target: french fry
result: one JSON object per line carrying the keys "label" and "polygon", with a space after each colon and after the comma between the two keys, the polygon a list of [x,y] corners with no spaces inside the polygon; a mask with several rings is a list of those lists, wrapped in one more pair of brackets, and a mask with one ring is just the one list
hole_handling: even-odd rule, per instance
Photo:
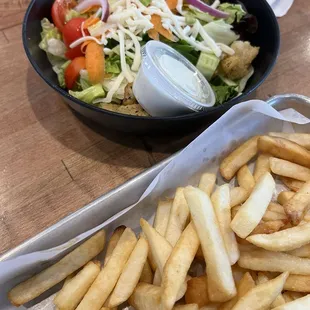
{"label": "french fry", "polygon": [[171,310],[176,302],[178,293],[183,283],[185,282],[187,274],[199,246],[199,239],[195,230],[194,226],[191,221],[181,235],[177,243],[173,249],[171,254],[165,266],[163,275],[162,280],[162,292],[161,301],[163,310]]}
{"label": "french fry", "polygon": [[152,227],[148,222],[141,218],[140,223],[141,227],[146,237],[149,244],[150,248],[158,269],[160,273],[160,275],[162,275],[164,267],[172,251],[172,247],[169,242]]}
{"label": "french fry", "polygon": [[233,309],[236,310],[242,310],[247,309],[256,310],[267,309],[274,301],[283,289],[284,284],[289,274],[288,272],[285,272],[276,278],[268,281],[262,284],[258,285],[249,291],[249,292],[239,299]]}
{"label": "french fry", "polygon": [[231,180],[236,173],[239,169],[250,161],[257,153],[257,144],[258,136],[256,136],[251,138],[244,143],[227,156],[221,163],[220,166],[220,172],[223,177],[227,180]]}
{"label": "french fry", "polygon": [[144,266],[147,261],[148,247],[148,243],[142,236],[136,244],[134,249],[129,257],[113,291],[110,296],[109,300],[108,307],[112,308],[118,306],[124,302],[130,297],[139,281]]}
{"label": "french fry", "polygon": [[241,187],[235,187],[230,190],[230,207],[232,208],[245,202],[248,198],[250,194],[251,193]]}
{"label": "french fry", "polygon": [[310,167],[310,153],[308,150],[292,141],[286,139],[275,137],[266,136],[262,136],[258,138],[257,144],[258,150],[264,153],[268,153],[278,158],[284,159],[289,161],[306,167]]}
{"label": "french fry", "polygon": [[289,254],[278,252],[272,252],[264,250],[256,250],[258,251],[245,252],[241,252],[239,261],[238,262],[239,266],[243,268],[248,269],[259,271],[282,272],[288,271],[293,274],[310,275],[310,259],[297,257]]}
{"label": "french fry", "polygon": [[102,251],[104,247],[106,235],[105,236],[105,231],[101,230],[94,235],[60,260],[60,261],[44,270],[38,274],[14,287],[8,294],[8,298],[13,305],[18,306],[30,301],[60,282],[68,276],[83,266]]}
{"label": "french fry", "polygon": [[165,236],[166,231],[168,223],[170,213],[172,205],[172,200],[160,200],[158,204],[157,210],[155,216],[154,223],[153,227],[163,236]]}
{"label": "french fry", "polygon": [[238,205],[232,208],[231,209],[231,219],[233,219],[235,217],[241,206],[242,205]]}
{"label": "french fry", "polygon": [[310,222],[303,225],[297,226],[270,234],[258,234],[249,236],[246,240],[257,246],[265,249],[271,251],[289,251],[300,248],[300,247],[310,243]]}
{"label": "french fry", "polygon": [[271,157],[270,160],[270,166],[271,170],[273,173],[281,176],[290,178],[302,181],[304,182],[310,180],[310,169],[297,164],[293,163],[289,161],[273,157]]}
{"label": "french fry", "polygon": [[305,245],[299,248],[288,252],[288,254],[289,254],[303,258],[310,258],[310,244],[306,244],[308,245]]}
{"label": "french fry", "polygon": [[253,174],[255,182],[259,181],[258,180],[264,173],[269,172],[270,172],[270,165],[269,160],[270,156],[265,154],[261,154],[259,155],[258,156],[255,165],[254,174]]}
{"label": "french fry", "polygon": [[209,302],[208,292],[207,279],[206,275],[204,275],[199,277],[195,277],[191,279],[187,282],[187,290],[185,294],[185,300],[186,304],[197,304],[200,308],[208,304]]}
{"label": "french fry", "polygon": [[270,173],[267,172],[259,179],[254,188],[250,196],[244,204],[240,208],[238,212],[231,222],[231,227],[238,236],[242,238],[246,238],[255,228],[259,223],[263,217],[270,202],[275,188],[275,182]]}
{"label": "french fry", "polygon": [[76,309],[79,310],[89,309],[96,310],[100,310],[109,296],[116,284],[118,279],[119,278],[126,263],[137,242],[137,239],[134,233],[130,228],[126,228],[121,236],[106,265],[101,271],[80,303]]}
{"label": "french fry", "polygon": [[240,282],[246,272],[247,271],[236,264],[233,266],[232,267],[232,272],[234,280],[234,282],[237,284],[235,285],[239,285]]}
{"label": "french fry", "polygon": [[[65,287],[73,278],[76,274],[76,273],[77,272],[73,273],[66,277],[66,278],[63,284],[62,289],[55,294],[55,298],[60,294]],[[58,310],[57,308],[56,306],[56,310]]]}
{"label": "french fry", "polygon": [[306,183],[304,182],[290,178],[284,177],[282,177],[280,178],[284,185],[286,186],[291,190],[295,192],[296,192]]}
{"label": "french fry", "polygon": [[243,165],[238,171],[237,174],[237,178],[239,186],[243,188],[248,191],[252,191],[255,185],[255,181],[253,176],[247,165]]}
{"label": "french fry", "polygon": [[270,136],[283,138],[294,142],[304,147],[309,150],[310,150],[310,134],[302,133],[291,133],[273,132],[269,132],[269,134]]}
{"label": "french fry", "polygon": [[104,266],[105,266],[110,258],[112,253],[118,242],[122,234],[126,228],[126,227],[122,225],[122,226],[117,227],[114,231],[110,239],[108,244],[104,261]]}
{"label": "french fry", "polygon": [[237,287],[237,296],[236,296],[232,299],[230,301],[226,302],[219,307],[219,310],[230,310],[234,307],[238,300],[248,293],[249,291],[255,287],[255,283],[249,272],[246,272],[243,276],[240,282]]}
{"label": "french fry", "polygon": [[161,278],[161,273],[159,269],[156,269],[153,280],[153,285],[160,286],[161,284],[161,280],[162,276]]}
{"label": "french fry", "polygon": [[286,281],[284,286],[284,290],[294,291],[295,292],[299,292],[310,293],[310,276],[301,275],[297,275],[291,274]]}
{"label": "french fry", "polygon": [[208,195],[211,196],[212,193],[216,182],[216,175],[211,173],[205,173],[201,176],[198,187]]}
{"label": "french fry", "polygon": [[211,199],[215,212],[223,239],[230,262],[231,265],[234,265],[237,261],[240,255],[238,247],[234,233],[230,227],[231,220],[230,199],[230,192],[229,185],[225,184],[217,188],[217,190],[212,194]]}
{"label": "french fry", "polygon": [[191,303],[193,304],[180,305],[173,307],[173,310],[199,310],[199,308],[197,304],[195,304]]}
{"label": "french fry", "polygon": [[[271,308],[274,308],[281,305],[285,304],[285,300],[281,293],[280,293],[272,303],[271,306]],[[268,276],[264,273],[260,272],[259,271],[257,281],[258,279],[258,284],[262,284],[268,282],[270,280]]]}
{"label": "french fry", "polygon": [[285,303],[289,303],[293,301],[294,301],[294,300],[289,293],[290,292],[284,292],[283,295],[282,295],[285,301]]}
{"label": "french fry", "polygon": [[[260,248],[256,247],[256,246],[248,242],[246,243],[248,244],[242,244],[238,243],[238,245],[240,252],[246,252],[260,250]],[[246,270],[237,265],[234,266],[237,266],[243,270]]]}
{"label": "french fry", "polygon": [[282,214],[277,212],[271,211],[270,211],[267,209],[263,216],[262,220],[267,222],[270,221],[276,221],[280,220],[284,221],[288,221],[286,214]]}
{"label": "french fry", "polygon": [[199,247],[196,254],[195,258],[199,260],[204,260],[203,252],[202,251],[201,246],[199,246]]}
{"label": "french fry", "polygon": [[[301,298],[287,303],[283,305],[277,307],[272,310],[308,310],[310,306],[310,295],[308,295],[306,296]],[[283,297],[285,294],[284,292]]]}
{"label": "french fry", "polygon": [[276,212],[282,214],[286,214],[284,209],[282,205],[274,202],[271,202],[268,207],[267,210],[274,212]]}
{"label": "french fry", "polygon": [[184,197],[184,188],[177,188],[174,200],[173,201],[168,222],[167,228],[165,236],[168,242],[173,246],[175,245],[179,238],[186,224],[189,214],[188,207],[186,201]]}
{"label": "french fry", "polygon": [[78,274],[68,283],[64,287],[54,299],[54,303],[59,309],[63,310],[74,310],[80,302],[87,291],[96,278],[100,271],[100,262],[88,262]]}
{"label": "french fry", "polygon": [[282,206],[295,195],[295,192],[287,191],[283,191],[278,195],[277,200]]}
{"label": "french fry", "polygon": [[305,296],[303,293],[299,292],[295,292],[291,291],[290,292],[286,291],[289,293],[293,300],[299,299]]}
{"label": "french fry", "polygon": [[285,226],[285,222],[284,222],[281,220],[274,220],[276,221],[260,222],[252,232],[251,235],[262,234],[270,234],[274,233],[278,231],[283,227]]}
{"label": "french fry", "polygon": [[310,181],[307,181],[301,188],[291,199],[284,204],[284,208],[292,223],[295,225],[299,224],[305,214],[309,209],[310,205]]}
{"label": "french fry", "polygon": [[211,201],[207,194],[197,188],[187,186],[184,192],[190,211],[192,218],[198,234],[207,266],[208,284],[208,290],[210,301],[223,302],[228,300],[236,295],[236,289],[229,260],[224,243]]}
{"label": "french fry", "polygon": [[148,264],[148,260],[147,260],[144,265],[141,275],[140,280],[138,281],[151,284],[153,281],[153,273],[149,263]]}
{"label": "french fry", "polygon": [[218,310],[221,304],[219,303],[212,303],[208,304],[208,305],[201,308],[199,309],[202,310]]}
{"label": "french fry", "polygon": [[103,307],[99,310],[117,310],[116,306],[115,308],[113,308]]}

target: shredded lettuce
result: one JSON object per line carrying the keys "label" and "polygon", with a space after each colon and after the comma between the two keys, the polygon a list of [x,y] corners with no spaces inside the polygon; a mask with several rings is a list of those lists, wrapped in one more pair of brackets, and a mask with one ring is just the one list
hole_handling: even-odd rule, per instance
{"label": "shredded lettuce", "polygon": [[[113,55],[105,58],[105,72],[109,74],[118,75],[121,71],[121,65],[120,58],[119,54],[115,54]],[[126,63],[130,66],[132,65],[133,61],[130,57],[126,56]]]}
{"label": "shredded lettuce", "polygon": [[228,46],[232,44],[235,41],[239,39],[239,35],[238,35],[232,30],[232,26],[224,21],[225,20],[218,20],[209,23],[204,26],[204,28],[209,35],[218,43],[222,43],[228,45]]}
{"label": "shredded lettuce", "polygon": [[65,70],[71,62],[69,59],[68,61],[66,61],[61,65],[57,65],[53,66],[53,70],[57,75],[58,80],[60,87],[65,88],[66,88],[65,80],[64,76],[64,72]]}
{"label": "shredded lettuce", "polygon": [[238,94],[238,93],[235,86],[222,85],[214,86],[216,85],[211,85],[212,88],[215,94],[216,100],[216,105],[220,105],[237,96]]}
{"label": "shredded lettuce", "polygon": [[[40,41],[39,47],[43,50],[49,55],[61,58],[65,58],[64,55],[66,51],[66,47],[62,40],[62,36],[58,29],[51,23],[49,21],[46,17],[41,22],[42,29],[41,36],[41,43]],[[53,57],[49,57],[51,58],[50,60],[53,65],[57,59],[53,59]]]}
{"label": "shredded lettuce", "polygon": [[148,6],[150,5],[151,1],[152,0],[140,0],[143,5],[147,7]]}
{"label": "shredded lettuce", "polygon": [[186,21],[191,21],[192,23],[194,19],[198,19],[203,25],[207,23],[212,22],[215,18],[209,14],[201,11],[193,6],[190,5],[186,11],[185,14]]}
{"label": "shredded lettuce", "polygon": [[66,22],[67,22],[72,19],[78,17],[82,17],[86,18],[89,16],[86,14],[82,14],[79,12],[73,9],[69,9],[71,10],[68,10],[65,16],[65,18]]}
{"label": "shredded lettuce", "polygon": [[231,24],[235,22],[235,20],[238,24],[240,21],[247,13],[245,12],[240,4],[223,3],[219,5],[218,9],[225,12],[230,14],[230,16],[224,20],[229,24]]}
{"label": "shredded lettuce", "polygon": [[96,99],[105,97],[105,92],[101,84],[96,84],[96,85],[89,87],[81,91],[75,91],[69,90],[69,94],[80,100],[90,104],[91,103]]}

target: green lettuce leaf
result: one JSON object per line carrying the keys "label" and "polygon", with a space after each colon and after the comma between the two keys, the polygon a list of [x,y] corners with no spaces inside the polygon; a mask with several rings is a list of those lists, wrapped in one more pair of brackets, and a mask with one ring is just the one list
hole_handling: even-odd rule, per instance
{"label": "green lettuce leaf", "polygon": [[150,5],[151,1],[152,0],[140,0],[143,5],[147,7],[148,6]]}
{"label": "green lettuce leaf", "polygon": [[65,88],[66,88],[65,80],[64,76],[64,72],[65,70],[71,62],[69,59],[68,61],[66,61],[62,64],[61,65],[57,65],[53,66],[53,70],[57,75],[58,80],[60,87]]}
{"label": "green lettuce leaf", "polygon": [[232,44],[235,41],[239,39],[239,35],[238,35],[232,30],[232,26],[224,21],[225,20],[218,20],[209,23],[203,26],[206,31],[209,35],[211,37],[218,43],[222,43],[228,45],[228,46]]}
{"label": "green lettuce leaf", "polygon": [[65,16],[65,18],[66,22],[67,22],[72,19],[78,17],[88,18],[88,15],[86,14],[81,14],[80,12],[73,10],[75,9],[71,9],[69,10],[68,10]]}
{"label": "green lettuce leaf", "polygon": [[105,97],[105,92],[101,84],[96,84],[96,85],[89,87],[82,91],[75,91],[69,90],[69,94],[75,97],[80,100],[90,104],[91,103],[96,99]]}
{"label": "green lettuce leaf", "polygon": [[[105,72],[110,74],[117,75],[121,72],[121,65],[120,56],[117,54],[113,54],[115,55],[110,56],[105,59]],[[132,65],[133,61],[130,57],[126,56],[126,63],[130,66]]]}
{"label": "green lettuce leaf", "polygon": [[187,22],[190,22],[190,24],[193,24],[196,19],[198,19],[202,25],[213,21],[216,18],[207,13],[203,12],[200,10],[192,6],[188,6],[190,7],[186,10],[185,11],[185,17]]}
{"label": "green lettuce leaf", "polygon": [[220,105],[237,96],[238,95],[238,91],[237,91],[235,86],[222,85],[218,86],[212,85],[211,86],[215,94],[216,100],[216,105]]}
{"label": "green lettuce leaf", "polygon": [[235,20],[238,24],[242,18],[246,15],[246,12],[245,12],[240,4],[223,3],[219,5],[218,9],[225,12],[230,14],[230,17],[226,18],[225,20],[228,24],[232,24]]}

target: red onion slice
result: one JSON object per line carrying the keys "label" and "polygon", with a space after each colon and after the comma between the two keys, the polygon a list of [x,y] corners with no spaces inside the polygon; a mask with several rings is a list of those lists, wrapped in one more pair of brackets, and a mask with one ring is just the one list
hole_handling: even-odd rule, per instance
{"label": "red onion slice", "polygon": [[229,13],[224,12],[214,8],[210,6],[199,0],[186,0],[187,3],[195,7],[203,12],[210,14],[212,16],[219,18],[225,18],[229,17]]}
{"label": "red onion slice", "polygon": [[102,9],[102,11],[101,20],[106,21],[109,15],[109,7],[108,0],[82,0],[82,1],[78,3],[78,4],[74,9],[79,12],[81,12],[92,6],[99,5]]}

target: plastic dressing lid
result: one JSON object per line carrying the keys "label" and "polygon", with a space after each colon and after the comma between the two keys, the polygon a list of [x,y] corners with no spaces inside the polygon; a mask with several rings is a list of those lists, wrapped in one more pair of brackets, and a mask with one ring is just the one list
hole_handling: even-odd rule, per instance
{"label": "plastic dressing lid", "polygon": [[142,61],[142,65],[146,65],[157,84],[158,88],[172,96],[177,102],[182,104],[191,110],[197,111],[201,111],[213,106],[215,103],[215,96],[211,87],[206,79],[197,69],[197,68],[182,55],[166,44],[156,41],[149,41],[144,47],[142,51],[143,60]]}

